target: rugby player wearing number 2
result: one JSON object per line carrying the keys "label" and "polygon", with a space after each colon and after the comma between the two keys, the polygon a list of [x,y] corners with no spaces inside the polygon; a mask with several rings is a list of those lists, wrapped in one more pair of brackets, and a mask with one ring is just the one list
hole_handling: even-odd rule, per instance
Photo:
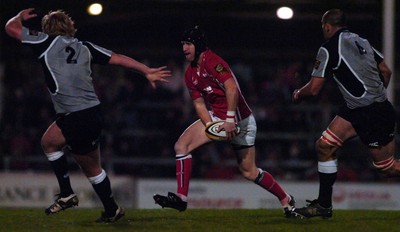
{"label": "rugby player wearing number 2", "polygon": [[[199,119],[186,129],[175,144],[176,160],[176,168],[177,194],[169,192],[167,196],[157,194],[153,196],[155,201],[159,206],[172,208],[182,211],[186,210],[192,167],[192,157],[191,152],[202,145],[212,142],[205,134],[205,126],[213,121],[224,120],[226,122],[219,126],[219,130],[225,130],[229,138],[228,142],[231,144],[237,158],[240,171],[245,178],[257,184],[277,197],[281,204],[286,216],[291,216],[290,212],[294,205],[294,199],[282,189],[270,173],[257,167],[255,162],[256,158],[256,154],[254,145],[257,127],[253,114],[240,91],[236,78],[225,61],[207,47],[207,39],[204,32],[197,26],[185,31],[181,40],[184,55],[186,59],[190,64],[187,69],[185,75],[185,83],[190,93],[196,111]],[[236,134],[236,122],[241,130],[238,136]],[[210,112],[206,104],[211,106]]]}
{"label": "rugby player wearing number 2", "polygon": [[99,141],[102,128],[102,115],[99,100],[95,92],[91,75],[91,64],[109,64],[121,66],[137,72],[145,76],[154,88],[157,81],[168,82],[165,78],[171,76],[170,72],[163,67],[157,68],[151,68],[131,58],[100,47],[88,42],[83,42],[73,37],[76,31],[73,20],[64,12],[60,10],[50,12],[42,18],[42,32],[33,31],[23,26],[23,21],[37,17],[32,7],[21,11],[7,22],[5,29],[8,35],[31,47],[42,64],[46,77],[46,81],[57,116],[56,121],[49,126],[42,138],[42,148],[48,159],[58,180],[60,191],[57,198],[53,204],[44,211],[48,215],[54,214],[71,207],[78,205],[78,198],[72,189],[69,177],[67,160],[63,149],[68,148],[88,179],[103,204],[105,212],[95,222],[104,223],[115,222],[124,215],[124,210],[116,203],[112,194],[110,181],[105,171],[101,168]]}

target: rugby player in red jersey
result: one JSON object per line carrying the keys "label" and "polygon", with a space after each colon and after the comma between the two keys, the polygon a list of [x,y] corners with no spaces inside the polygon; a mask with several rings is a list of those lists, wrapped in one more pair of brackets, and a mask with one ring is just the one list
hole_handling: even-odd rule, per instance
{"label": "rugby player in red jersey", "polygon": [[[219,130],[225,130],[229,138],[229,142],[235,152],[241,174],[248,180],[252,181],[271,193],[278,198],[287,217],[291,216],[290,210],[294,207],[294,198],[286,193],[269,172],[256,167],[256,161],[255,141],[257,128],[255,119],[250,108],[240,90],[237,79],[226,62],[220,57],[207,47],[207,39],[205,33],[197,26],[184,32],[181,42],[186,61],[190,62],[185,73],[185,83],[192,99],[199,119],[189,126],[178,139],[175,145],[176,159],[177,194],[169,192],[167,196],[154,195],[155,202],[161,206],[172,208],[182,211],[186,210],[192,167],[192,157],[191,152],[203,145],[212,142],[205,134],[205,128],[209,123],[219,120],[225,120],[225,124],[220,125]],[[237,136],[236,123],[242,129]]]}

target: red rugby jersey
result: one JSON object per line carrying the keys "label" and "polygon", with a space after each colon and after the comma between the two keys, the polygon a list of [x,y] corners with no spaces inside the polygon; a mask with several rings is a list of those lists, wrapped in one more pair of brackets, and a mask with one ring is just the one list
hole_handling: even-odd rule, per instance
{"label": "red rugby jersey", "polygon": [[204,101],[209,104],[214,115],[221,119],[225,119],[227,111],[227,102],[223,83],[230,78],[234,78],[239,90],[239,95],[236,113],[236,121],[240,121],[248,117],[252,112],[240,90],[238,82],[235,76],[231,70],[227,62],[210,50],[206,50],[203,55],[202,61],[200,66],[199,73],[197,73],[197,67],[193,67],[189,65],[185,73],[185,83],[190,93],[192,100],[202,97],[206,100]]}

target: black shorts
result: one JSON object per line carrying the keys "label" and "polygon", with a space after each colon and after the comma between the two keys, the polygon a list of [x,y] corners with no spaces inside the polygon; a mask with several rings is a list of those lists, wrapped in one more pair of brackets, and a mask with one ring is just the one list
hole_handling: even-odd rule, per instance
{"label": "black shorts", "polygon": [[354,109],[350,109],[346,107],[341,107],[339,111],[338,115],[351,123],[360,139],[364,144],[371,148],[377,148],[385,145],[392,141],[394,138],[395,129],[396,125],[396,113],[391,103],[387,100],[383,102],[377,102],[365,107],[358,108]]}
{"label": "black shorts", "polygon": [[71,113],[65,114],[58,114],[57,116],[56,123],[61,130],[66,140],[67,147],[72,153],[80,155],[88,153],[98,148],[99,144],[100,137],[103,126],[103,118],[100,105],[98,105],[93,107],[79,111]]}

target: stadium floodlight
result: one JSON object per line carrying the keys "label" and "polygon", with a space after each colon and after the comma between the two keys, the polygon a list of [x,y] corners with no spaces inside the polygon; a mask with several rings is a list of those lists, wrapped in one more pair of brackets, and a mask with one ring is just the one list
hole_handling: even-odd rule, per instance
{"label": "stadium floodlight", "polygon": [[90,5],[89,5],[87,9],[88,14],[93,15],[95,15],[96,16],[101,14],[103,10],[103,6],[99,3],[94,3]]}
{"label": "stadium floodlight", "polygon": [[285,20],[290,19],[292,18],[294,13],[293,14],[293,10],[289,7],[283,6],[285,7],[281,7],[277,9],[276,14],[278,18],[283,19]]}

